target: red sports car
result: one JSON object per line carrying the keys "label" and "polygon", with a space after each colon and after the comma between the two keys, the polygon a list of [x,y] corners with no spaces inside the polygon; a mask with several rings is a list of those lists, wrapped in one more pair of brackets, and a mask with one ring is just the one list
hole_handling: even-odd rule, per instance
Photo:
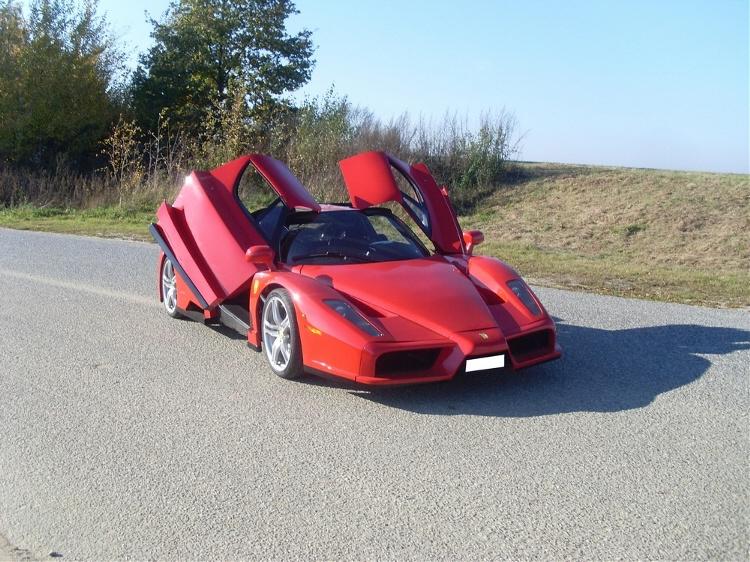
{"label": "red sports car", "polygon": [[[471,254],[484,237],[480,231],[462,232],[444,186],[440,188],[424,164],[409,165],[386,153],[373,151],[352,156],[339,163],[351,203],[336,205],[318,203],[284,164],[266,155],[247,155],[210,171],[194,171],[188,176],[174,204],[162,203],[150,231],[163,251],[159,261],[159,294],[168,315],[224,324],[244,335],[253,349],[264,351],[271,369],[282,378],[295,379],[306,373],[330,375],[369,385],[413,384],[447,380],[461,373],[510,367],[518,369],[561,357],[554,323],[534,293],[512,268],[497,259]],[[246,209],[238,194],[239,179],[252,165],[278,196],[274,202],[259,209]]]}

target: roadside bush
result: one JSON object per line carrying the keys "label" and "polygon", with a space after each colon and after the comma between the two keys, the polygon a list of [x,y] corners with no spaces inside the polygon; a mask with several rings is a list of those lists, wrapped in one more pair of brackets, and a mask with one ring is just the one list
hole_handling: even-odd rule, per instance
{"label": "roadside bush", "polygon": [[21,205],[30,204],[41,207],[62,205],[79,207],[92,198],[107,191],[104,177],[99,174],[85,174],[74,171],[63,160],[59,160],[54,170],[23,168],[4,165],[0,165],[0,205],[13,207]]}
{"label": "roadside bush", "polygon": [[121,116],[100,148],[108,166],[89,175],[71,172],[61,160],[54,172],[5,169],[0,170],[0,204],[11,205],[26,203],[91,207],[103,204],[156,204],[164,198],[171,199],[188,170],[211,168],[244,153],[267,152],[284,161],[318,199],[337,203],[348,199],[336,164],[339,160],[365,150],[384,150],[405,161],[426,163],[441,184],[447,185],[454,205],[460,213],[469,210],[507,178],[510,162],[518,153],[514,118],[506,113],[482,115],[476,128],[471,126],[468,119],[448,113],[438,120],[412,119],[407,113],[386,122],[330,91],[322,97],[305,100],[297,109],[288,109],[273,129],[260,136],[252,129],[243,100],[246,93],[241,84],[236,83],[227,97],[217,105],[198,136],[186,136],[161,115],[154,131],[142,131],[133,121]]}
{"label": "roadside bush", "polygon": [[471,207],[505,179],[510,161],[518,153],[518,140],[515,134],[515,119],[506,112],[482,114],[477,129],[471,127],[467,118],[460,119],[455,115],[447,114],[439,121],[413,120],[406,113],[389,121],[380,120],[367,109],[352,106],[347,99],[328,92],[324,97],[305,101],[296,116],[290,140],[285,148],[284,155],[290,167],[317,196],[324,200],[339,201],[346,199],[346,193],[340,178],[337,162],[345,157],[367,150],[384,150],[403,160],[411,162],[421,161],[427,164],[439,182],[448,186],[454,204],[460,212]]}

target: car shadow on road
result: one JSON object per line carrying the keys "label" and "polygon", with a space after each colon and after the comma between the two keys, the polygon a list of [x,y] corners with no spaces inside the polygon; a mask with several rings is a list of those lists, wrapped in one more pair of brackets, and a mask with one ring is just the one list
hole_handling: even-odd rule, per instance
{"label": "car shadow on road", "polygon": [[351,391],[357,396],[372,402],[417,413],[440,415],[468,415],[524,417],[574,412],[617,412],[646,406],[661,394],[688,384],[700,378],[710,367],[711,359],[700,355],[715,355],[750,349],[750,330],[692,325],[673,325],[617,330],[606,330],[558,323],[559,340],[566,353],[562,360],[518,372],[504,371],[462,377],[444,384],[382,389]]}

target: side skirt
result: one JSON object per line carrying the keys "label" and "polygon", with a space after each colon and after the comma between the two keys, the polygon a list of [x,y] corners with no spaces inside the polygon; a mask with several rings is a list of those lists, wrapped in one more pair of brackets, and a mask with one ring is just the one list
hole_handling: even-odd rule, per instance
{"label": "side skirt", "polygon": [[241,335],[247,337],[251,324],[249,313],[244,305],[232,304],[218,306],[219,315],[218,319],[220,323],[235,331]]}
{"label": "side skirt", "polygon": [[181,315],[194,321],[202,323],[206,323],[206,319],[202,311],[190,310],[186,310],[178,307],[177,310]]}

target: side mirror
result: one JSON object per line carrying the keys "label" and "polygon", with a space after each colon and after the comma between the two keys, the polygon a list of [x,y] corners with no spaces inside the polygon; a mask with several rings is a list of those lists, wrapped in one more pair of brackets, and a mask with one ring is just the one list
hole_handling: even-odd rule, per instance
{"label": "side mirror", "polygon": [[484,236],[482,232],[478,230],[472,230],[468,231],[463,231],[463,240],[465,244],[466,248],[466,252],[469,256],[473,254],[474,247],[484,242]]}
{"label": "side mirror", "polygon": [[246,261],[258,265],[262,265],[269,269],[274,269],[274,253],[270,246],[264,245],[256,245],[250,247],[246,252],[245,257]]}

